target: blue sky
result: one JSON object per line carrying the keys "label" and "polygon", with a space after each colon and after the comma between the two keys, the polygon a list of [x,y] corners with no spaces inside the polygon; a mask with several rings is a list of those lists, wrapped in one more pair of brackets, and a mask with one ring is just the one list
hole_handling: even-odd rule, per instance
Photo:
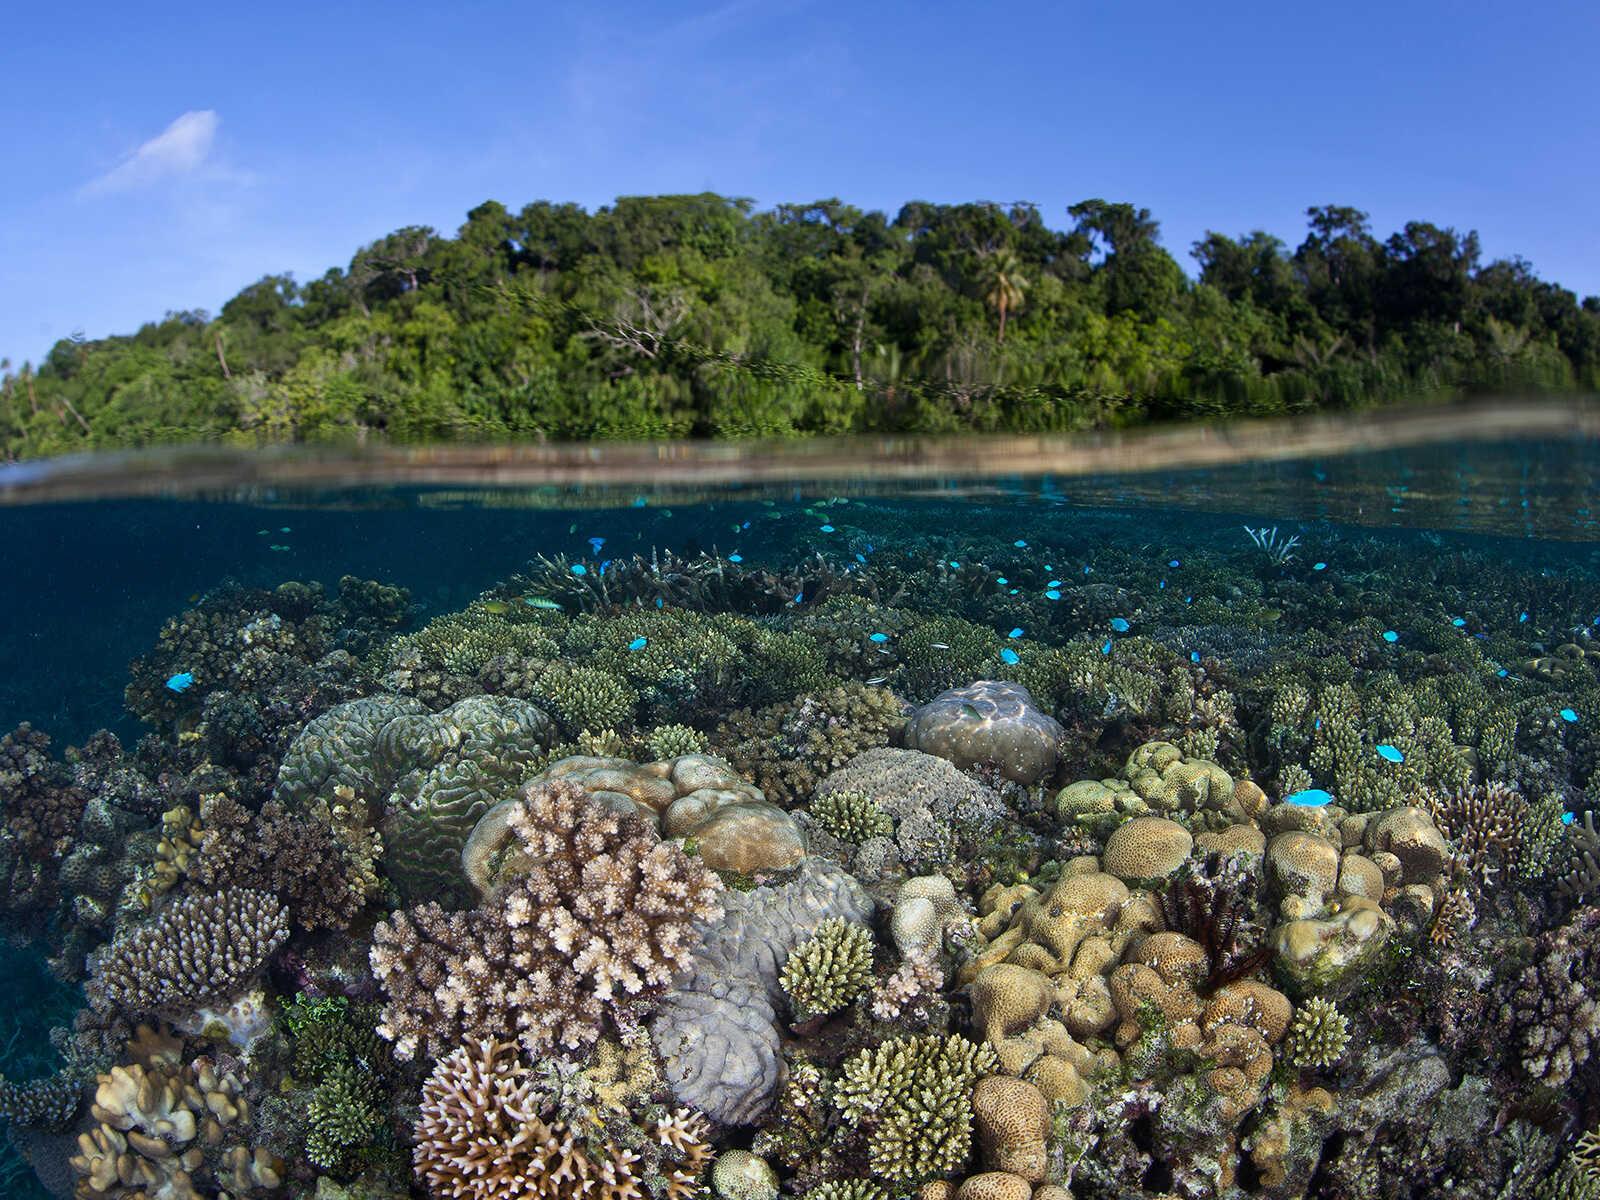
{"label": "blue sky", "polygon": [[1369,211],[1380,238],[1411,218],[1480,231],[1486,259],[1517,254],[1580,295],[1600,293],[1600,105],[1593,87],[1600,5],[1584,2],[1197,3],[1144,0],[1140,3],[540,3],[208,5],[87,0],[68,8],[14,3],[0,25],[0,127],[8,157],[0,201],[0,355],[37,361],[58,337],[131,332],[170,309],[216,309],[237,290],[270,272],[315,278],[385,232],[412,223],[452,232],[479,201],[573,200],[592,208],[623,194],[713,190],[770,204],[830,197],[892,213],[906,200],[1036,202],[1050,225],[1067,226],[1066,206],[1092,196],[1149,206],[1179,261],[1208,228],[1236,235],[1259,227],[1297,245],[1310,204],[1349,204]]}

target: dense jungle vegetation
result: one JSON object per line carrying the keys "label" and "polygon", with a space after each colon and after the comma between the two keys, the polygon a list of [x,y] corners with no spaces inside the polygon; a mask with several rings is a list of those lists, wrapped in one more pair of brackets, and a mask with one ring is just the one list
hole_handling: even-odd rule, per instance
{"label": "dense jungle vegetation", "polygon": [[1600,381],[1600,303],[1539,279],[1520,258],[1481,264],[1477,235],[1415,221],[1381,242],[1358,209],[1312,207],[1307,235],[1295,250],[1262,231],[1236,239],[1213,231],[1192,247],[1199,279],[1191,282],[1165,248],[1148,209],[1095,199],[1071,206],[1069,231],[1050,230],[1034,205],[907,203],[893,219],[832,200],[755,212],[750,201],[705,194],[624,198],[591,214],[576,205],[535,202],[514,214],[495,201],[476,207],[453,239],[424,226],[401,229],[356,252],[348,267],[307,283],[270,275],[231,298],[218,314],[175,312],[129,336],[59,341],[41,364],[6,370],[0,389],[0,443],[7,458],[205,438],[240,443],[374,436],[401,439],[745,437],[843,433],[1073,430],[1178,418],[1341,409],[1460,390],[1595,389]]}

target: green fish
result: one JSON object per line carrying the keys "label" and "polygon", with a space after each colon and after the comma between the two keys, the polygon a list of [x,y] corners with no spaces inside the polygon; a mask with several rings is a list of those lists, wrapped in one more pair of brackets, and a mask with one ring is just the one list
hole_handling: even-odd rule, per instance
{"label": "green fish", "polygon": [[483,608],[488,612],[492,614],[503,614],[509,611],[510,606],[503,600],[496,599],[483,602]]}
{"label": "green fish", "polygon": [[982,714],[971,703],[963,703],[961,707],[962,715],[977,720],[983,719]]}

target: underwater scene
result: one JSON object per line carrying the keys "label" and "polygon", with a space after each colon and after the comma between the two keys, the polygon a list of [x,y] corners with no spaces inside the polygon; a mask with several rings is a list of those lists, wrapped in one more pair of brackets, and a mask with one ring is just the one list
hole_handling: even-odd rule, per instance
{"label": "underwater scene", "polygon": [[835,473],[745,484],[675,480],[670,462],[580,487],[471,486],[462,482],[229,488],[30,503],[22,475],[0,477],[0,917],[7,1002],[0,1009],[0,1193],[91,1200],[692,1200],[1189,1200],[1600,1198],[1600,438],[1468,441],[1110,475]]}

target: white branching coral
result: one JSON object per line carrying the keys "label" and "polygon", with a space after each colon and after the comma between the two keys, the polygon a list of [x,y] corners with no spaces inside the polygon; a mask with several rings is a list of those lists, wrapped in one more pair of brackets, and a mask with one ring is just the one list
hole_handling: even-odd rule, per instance
{"label": "white branching coral", "polygon": [[512,857],[500,867],[500,884],[484,906],[466,913],[447,913],[431,903],[397,914],[376,928],[370,958],[375,975],[389,996],[378,1033],[394,1041],[396,1056],[408,1060],[421,1051],[437,1058],[466,1039],[514,1031],[519,1044],[531,1054],[586,1045],[598,1038],[605,1011],[658,996],[688,964],[695,941],[692,923],[720,917],[720,880],[639,818],[621,815],[588,800],[583,790],[561,779],[531,784],[508,820],[516,839]]}

